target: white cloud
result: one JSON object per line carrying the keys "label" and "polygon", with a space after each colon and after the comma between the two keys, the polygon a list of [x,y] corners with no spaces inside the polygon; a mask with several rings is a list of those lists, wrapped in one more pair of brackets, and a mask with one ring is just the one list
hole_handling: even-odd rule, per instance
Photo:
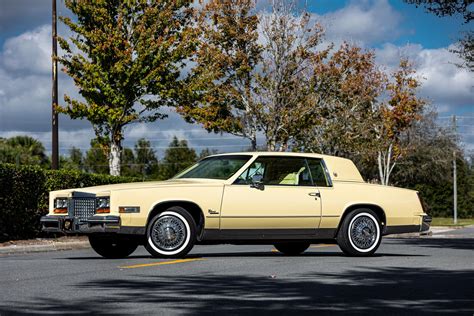
{"label": "white cloud", "polygon": [[[51,33],[48,25],[43,25],[34,29],[8,39],[0,52],[0,131],[16,131],[20,130],[38,132],[49,131],[51,123],[51,91],[52,86],[51,77]],[[66,93],[74,97],[78,97],[78,92],[72,80],[60,72],[59,77],[59,101],[62,102],[62,96]],[[72,121],[65,116],[60,115],[60,127],[68,130],[89,127],[89,123],[80,120]]]}
{"label": "white cloud", "polygon": [[[420,43],[399,47],[388,42],[398,36],[393,30],[400,28],[401,17],[386,0],[352,1],[344,8],[321,17],[314,15],[316,19],[322,18],[327,30],[327,39],[336,42],[343,40],[351,40],[367,47],[374,43],[386,43],[376,51],[377,61],[389,69],[395,69],[401,56],[405,56],[414,61],[418,73],[425,78],[421,92],[426,97],[430,98],[439,111],[447,114],[468,111],[473,107],[473,94],[474,79],[472,74],[453,65],[458,59],[446,49],[424,49]],[[43,142],[50,151],[51,86],[50,25],[43,25],[7,40],[0,52],[0,136],[6,137],[23,134],[29,134]],[[162,153],[174,135],[189,140],[190,146],[197,146],[198,151],[206,146],[224,151],[235,151],[244,150],[248,145],[248,141],[227,134],[221,135],[209,134],[199,126],[185,123],[179,115],[169,111],[170,118],[151,124],[139,124],[128,127],[125,132],[126,141],[124,145],[131,148],[138,138],[143,137],[151,140],[157,151]],[[60,148],[63,153],[73,146],[85,149],[89,148],[90,139],[95,136],[88,121],[72,120],[61,114],[60,119]],[[61,74],[59,82],[60,102],[64,93],[79,97],[71,79]],[[465,141],[472,147],[472,143],[467,137]]]}
{"label": "white cloud", "polygon": [[31,74],[50,74],[51,70],[51,62],[47,62],[51,60],[51,30],[50,26],[44,25],[15,37],[8,39],[4,44],[2,53],[0,55],[1,65],[5,70],[13,72],[21,72]]}
{"label": "white cloud", "polygon": [[416,70],[422,81],[422,86],[420,92],[422,96],[429,99],[437,108],[439,112],[455,112],[464,108],[472,108],[474,101],[474,77],[468,70],[457,67],[455,64],[462,62],[458,56],[448,51],[453,47],[434,49],[425,49],[420,44],[415,44],[399,47],[392,44],[385,44],[382,48],[376,50],[377,62],[382,65],[386,65],[390,72],[397,67],[400,58],[405,57],[412,61]]}
{"label": "white cloud", "polygon": [[341,9],[321,16],[321,20],[326,30],[326,35],[329,40],[337,42],[344,41],[348,41],[355,42],[361,45],[365,45],[392,40],[399,36],[400,23],[402,19],[400,14],[391,6],[387,0],[366,0],[362,1],[353,1],[348,5]]}

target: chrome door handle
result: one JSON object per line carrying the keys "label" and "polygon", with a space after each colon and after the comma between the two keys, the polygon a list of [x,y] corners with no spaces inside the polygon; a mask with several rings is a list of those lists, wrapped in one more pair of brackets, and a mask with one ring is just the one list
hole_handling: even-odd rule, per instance
{"label": "chrome door handle", "polygon": [[315,197],[320,197],[320,193],[318,192],[312,192],[307,194],[310,196]]}

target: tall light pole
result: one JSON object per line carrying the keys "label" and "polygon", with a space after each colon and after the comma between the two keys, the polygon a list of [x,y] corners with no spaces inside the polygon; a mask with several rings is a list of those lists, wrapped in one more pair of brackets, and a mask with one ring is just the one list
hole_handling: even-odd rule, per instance
{"label": "tall light pole", "polygon": [[[457,225],[457,175],[456,154],[456,147],[453,151],[453,223]],[[456,117],[457,116],[453,115],[453,125],[454,131],[456,134]]]}
{"label": "tall light pole", "polygon": [[55,107],[57,106],[58,102],[58,89],[57,66],[57,23],[56,4],[56,0],[52,0],[52,166],[51,166],[53,170],[57,170],[59,167],[59,161],[58,138],[58,114]]}

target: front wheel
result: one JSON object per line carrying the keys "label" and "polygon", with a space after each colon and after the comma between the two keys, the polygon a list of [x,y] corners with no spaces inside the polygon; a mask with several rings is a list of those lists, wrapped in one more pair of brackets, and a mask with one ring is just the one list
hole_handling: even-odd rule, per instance
{"label": "front wheel", "polygon": [[182,207],[175,206],[168,209],[152,218],[147,229],[147,241],[145,247],[152,256],[163,258],[182,258],[191,250],[194,245],[196,238],[196,225],[192,216]]}
{"label": "front wheel", "polygon": [[381,226],[377,215],[371,209],[356,209],[347,215],[344,219],[337,235],[337,242],[342,251],[349,256],[369,256],[373,255],[380,245],[381,239]]}
{"label": "front wheel", "polygon": [[135,251],[138,246],[138,243],[130,240],[124,239],[120,239],[111,237],[107,237],[91,235],[90,234],[89,239],[90,244],[94,251],[100,255],[105,258],[113,259],[126,258]]}
{"label": "front wheel", "polygon": [[303,242],[287,242],[283,243],[278,243],[273,246],[280,252],[286,255],[298,255],[302,253],[307,249],[309,248],[310,244],[311,243]]}

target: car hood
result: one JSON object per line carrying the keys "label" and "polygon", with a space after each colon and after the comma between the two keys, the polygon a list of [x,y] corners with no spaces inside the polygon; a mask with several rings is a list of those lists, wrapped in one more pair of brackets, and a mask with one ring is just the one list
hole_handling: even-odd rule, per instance
{"label": "car hood", "polygon": [[54,193],[63,195],[64,194],[68,194],[74,192],[79,192],[90,193],[94,194],[115,191],[137,189],[157,187],[162,187],[181,186],[185,187],[196,186],[210,186],[223,185],[226,180],[208,179],[171,179],[164,181],[149,181],[128,183],[124,183],[87,187],[77,188],[71,189],[54,191]]}

